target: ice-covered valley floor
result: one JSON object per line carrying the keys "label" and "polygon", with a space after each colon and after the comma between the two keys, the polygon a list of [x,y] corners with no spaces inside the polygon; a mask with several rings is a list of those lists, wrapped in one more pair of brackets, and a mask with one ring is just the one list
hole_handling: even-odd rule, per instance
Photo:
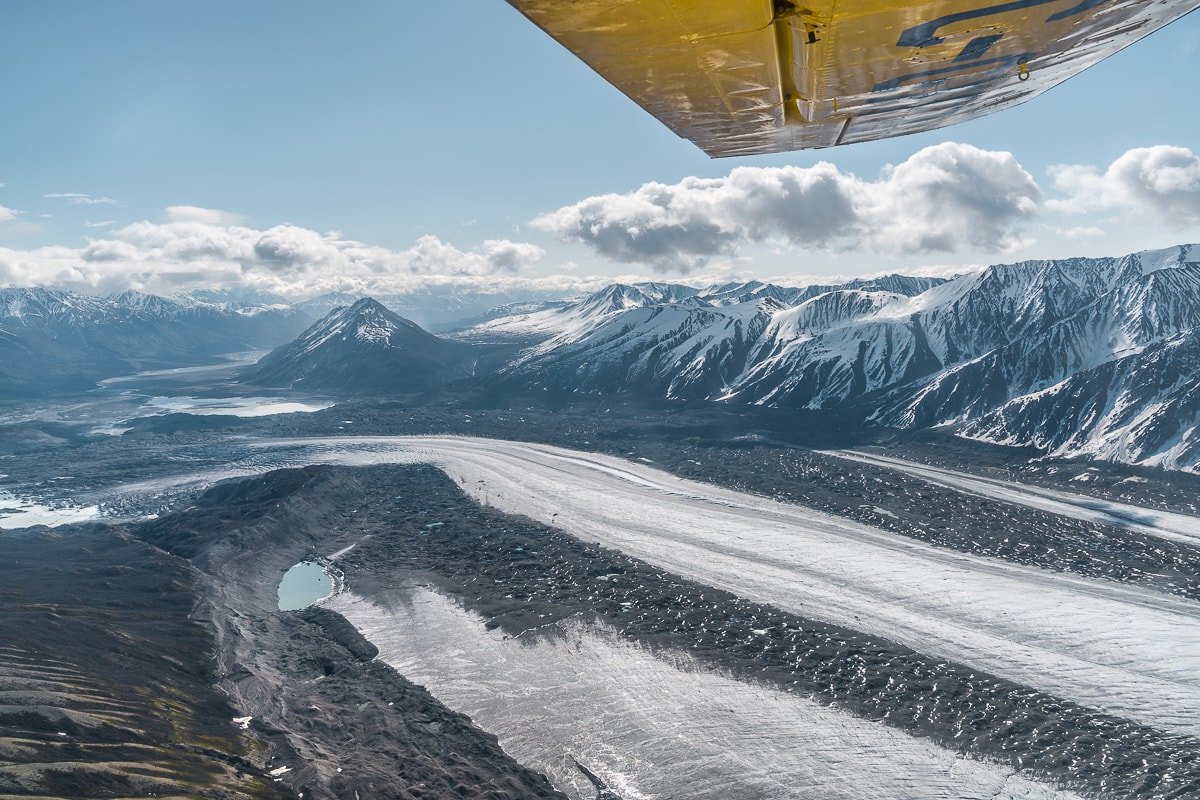
{"label": "ice-covered valley floor", "polygon": [[[1200,603],[1151,590],[952,551],[802,507],[678,478],[648,464],[543,445],[463,437],[347,437],[239,440],[239,461],[229,468],[123,486],[118,492],[150,495],[272,468],[320,463],[360,466],[395,463],[433,463],[481,504],[533,519],[687,578],[798,615],[895,641],[916,651],[1187,740],[1190,751],[1200,730]],[[667,765],[702,765],[714,788],[709,797],[1065,798],[1073,796],[1013,774],[1010,767],[956,755],[932,743],[771,688],[751,686],[714,673],[667,664],[599,627],[573,623],[549,639],[504,636],[440,595],[417,589],[409,605],[383,608],[353,594],[353,588],[330,603],[381,649],[381,657],[498,736],[509,751],[580,797],[592,797],[568,759],[572,752],[586,756],[615,789],[633,797],[697,797]],[[1186,536],[1190,518],[1138,518],[1142,530],[1165,539]],[[954,473],[929,476],[982,494],[993,490]],[[1086,508],[1086,499],[1058,493],[1056,509]],[[756,793],[732,793],[739,780]],[[744,762],[720,754],[746,754]]]}

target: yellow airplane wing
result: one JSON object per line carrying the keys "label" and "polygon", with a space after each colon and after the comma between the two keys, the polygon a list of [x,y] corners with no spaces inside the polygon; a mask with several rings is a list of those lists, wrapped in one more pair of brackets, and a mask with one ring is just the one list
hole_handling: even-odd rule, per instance
{"label": "yellow airplane wing", "polygon": [[1198,0],[724,0],[508,0],[516,8],[681,137],[689,139],[711,156],[733,156],[825,147],[872,140],[938,128],[1021,103],[1200,6]]}

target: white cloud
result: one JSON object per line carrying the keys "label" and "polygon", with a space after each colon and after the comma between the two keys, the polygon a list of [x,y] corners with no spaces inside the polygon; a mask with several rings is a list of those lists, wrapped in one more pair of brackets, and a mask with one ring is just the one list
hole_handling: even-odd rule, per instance
{"label": "white cloud", "polygon": [[325,238],[313,230],[290,225],[279,225],[261,233],[253,243],[253,255],[256,260],[274,270],[287,271],[304,270],[314,265],[329,264],[337,261],[339,256],[339,240]]}
{"label": "white cloud", "polygon": [[1055,233],[1066,238],[1077,240],[1093,237],[1098,237],[1106,235],[1105,229],[1095,226],[1078,226],[1070,228],[1057,228]]}
{"label": "white cloud", "polygon": [[0,206],[0,222],[13,221],[20,212],[4,206]]}
{"label": "white cloud", "polygon": [[116,223],[114,220],[108,220],[97,222],[85,221],[84,226],[88,228],[98,228],[109,227]]}
{"label": "white cloud", "polygon": [[1008,152],[985,151],[969,145],[947,143],[923,149],[898,166],[886,171],[881,181],[862,184],[857,231],[877,253],[954,252],[965,245],[989,251],[1007,251],[1023,243],[1015,235],[1016,228],[1036,212],[1042,195],[1033,179]]}
{"label": "white cloud", "polygon": [[1169,226],[1178,227],[1200,223],[1200,158],[1187,148],[1165,145],[1131,149],[1118,158],[1102,173],[1096,167],[1084,165],[1055,165],[1048,170],[1056,185],[1067,197],[1048,201],[1047,206],[1053,210],[1078,213],[1106,209],[1120,209],[1151,214]]}
{"label": "white cloud", "polygon": [[82,193],[51,193],[42,195],[46,199],[63,199],[72,204],[80,205],[115,204],[115,200],[107,197],[94,197],[88,194]]}
{"label": "white cloud", "polygon": [[242,222],[244,218],[240,215],[220,210],[184,205],[167,207],[166,216],[170,222],[193,222],[215,226],[224,225],[234,225]]}
{"label": "white cloud", "polygon": [[630,193],[595,196],[538,217],[533,224],[566,240],[582,241],[607,258],[622,262],[646,264],[657,270],[691,272],[718,256],[730,255],[742,241],[763,242],[781,238],[796,247],[825,249],[866,246],[879,253],[904,254],[935,251],[948,252],[967,246],[996,251],[1014,246],[1016,228],[1037,210],[1041,194],[1034,180],[1009,153],[985,151],[965,144],[946,143],[923,149],[898,166],[887,168],[878,181],[865,181],[824,161],[811,167],[735,168],[727,177],[712,179],[689,177],[676,184],[649,183]]}
{"label": "white cloud", "polygon": [[476,269],[481,274],[489,274],[494,272],[519,273],[527,266],[540,260],[544,254],[544,250],[536,245],[528,243],[518,243],[507,240],[486,240],[481,249],[483,259],[483,270]]}
{"label": "white cloud", "polygon": [[488,240],[475,250],[464,252],[432,235],[421,236],[414,248],[395,254],[396,262],[413,274],[429,274],[436,273],[463,276],[482,276],[502,273],[517,274],[531,266],[543,257],[544,251],[536,245],[505,240]]}
{"label": "white cloud", "polygon": [[116,291],[129,288],[162,293],[204,285],[244,286],[265,289],[296,298],[334,290],[385,293],[447,281],[475,282],[485,287],[503,276],[506,281],[520,279],[545,253],[538,245],[491,239],[470,250],[462,250],[433,236],[423,236],[409,250],[392,250],[292,225],[277,225],[264,231],[232,222],[239,218],[225,212],[183,206],[168,208],[168,223],[138,222],[110,232],[80,248],[48,247],[24,251],[0,248],[0,284],[58,286],[85,291]]}

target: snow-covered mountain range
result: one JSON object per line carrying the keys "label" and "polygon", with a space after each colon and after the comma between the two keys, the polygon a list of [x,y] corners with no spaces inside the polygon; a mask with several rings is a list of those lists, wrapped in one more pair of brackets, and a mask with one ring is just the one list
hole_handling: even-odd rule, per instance
{"label": "snow-covered mountain range", "polygon": [[579,301],[493,318],[457,334],[473,341],[522,340],[527,345],[495,378],[501,385],[582,394],[625,394],[794,408],[839,409],[874,424],[907,429],[947,426],[970,438],[1001,444],[1032,445],[1061,456],[1090,456],[1131,463],[1193,468],[1200,464],[1200,341],[1200,246],[1184,246],[1114,258],[1033,261],[996,266],[947,281],[894,276],[869,282],[791,290],[758,283],[697,289],[666,284],[615,285]]}
{"label": "snow-covered mountain range", "polygon": [[1049,454],[1200,470],[1200,244],[1111,258],[1080,258],[999,265],[951,279],[892,276],[825,286],[785,287],[753,281],[700,288],[669,283],[615,284],[589,295],[568,300],[526,296],[479,315],[475,297],[460,308],[476,316],[442,340],[372,299],[328,309],[343,298],[330,296],[292,307],[271,296],[241,297],[219,293],[163,298],[130,292],[102,298],[42,289],[0,289],[0,379],[13,396],[49,390],[153,365],[180,365],[214,354],[284,343],[322,312],[325,318],[262,361],[249,379],[260,384],[371,394],[424,392],[456,381],[495,399],[531,392],[560,399],[610,395],[836,411],[849,422],[911,430],[939,427],[985,442],[1035,447]]}

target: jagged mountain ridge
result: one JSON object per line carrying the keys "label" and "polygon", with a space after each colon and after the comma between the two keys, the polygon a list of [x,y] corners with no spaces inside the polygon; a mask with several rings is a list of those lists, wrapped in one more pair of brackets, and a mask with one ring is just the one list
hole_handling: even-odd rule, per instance
{"label": "jagged mountain ridge", "polygon": [[1047,388],[1012,399],[962,426],[959,435],[998,444],[1030,444],[1056,457],[1086,457],[1163,467],[1195,466],[1200,460],[1200,331],[1193,329],[1078,373]]}
{"label": "jagged mountain ridge", "polygon": [[500,383],[577,394],[625,393],[664,398],[697,399],[793,408],[840,409],[876,424],[908,429],[955,425],[966,435],[993,443],[1036,446],[1049,452],[1195,469],[1198,392],[1195,382],[1174,379],[1150,392],[1150,376],[1169,368],[1179,377],[1200,372],[1200,355],[1191,343],[1200,324],[1200,246],[1184,246],[1111,258],[1081,258],[998,265],[948,281],[877,281],[783,292],[759,283],[671,293],[617,285],[575,303],[488,322],[491,334],[518,333],[537,340],[500,372]]}
{"label": "jagged mountain ridge", "polygon": [[944,283],[944,279],[889,276],[879,279],[853,281],[842,285],[790,288],[755,282],[697,288],[667,284],[612,285],[574,303],[498,318],[458,333],[468,341],[492,341],[505,336],[532,343],[501,371],[496,382],[509,388],[523,385],[573,393],[636,393],[679,399],[729,399],[730,388],[742,382],[747,372],[773,348],[771,330],[779,315],[804,310],[841,318],[849,312],[833,308],[842,296],[904,298]]}
{"label": "jagged mountain ridge", "polygon": [[499,376],[500,382],[512,385],[529,384],[557,390],[603,394],[629,392],[679,399],[706,399],[739,374],[751,348],[769,322],[771,313],[781,308],[773,298],[724,307],[700,304],[693,297],[681,302],[630,307],[599,317],[573,318],[577,325],[521,353]]}
{"label": "jagged mountain ridge", "polygon": [[[964,391],[960,388],[990,383],[992,396],[987,402],[994,408],[1017,397],[1040,391],[1106,363],[1136,354],[1150,346],[1200,326],[1200,304],[1196,301],[1200,282],[1200,266],[1190,254],[1191,247],[1175,248],[1175,259],[1163,259],[1163,252],[1136,254],[1109,261],[1081,261],[1077,268],[1082,275],[1070,286],[1077,291],[1051,291],[1044,281],[1035,281],[1028,302],[1013,311],[1008,334],[993,334],[990,342],[976,334],[973,348],[961,362],[949,365],[918,392],[887,400],[877,418],[884,423],[905,427],[943,424],[983,414],[981,391]],[[1061,263],[1039,269],[1039,276],[1063,270]],[[958,321],[950,330],[959,331],[965,327]],[[962,339],[969,341],[972,331],[966,330]],[[1056,275],[1053,281],[1061,287],[1062,281]]]}
{"label": "jagged mountain ridge", "polygon": [[342,393],[410,393],[431,391],[454,379],[470,375],[474,364],[474,348],[466,344],[437,337],[370,298],[364,298],[347,307],[334,309],[291,342],[271,352],[242,378],[245,382],[267,386],[288,386],[312,390],[327,390]]}

